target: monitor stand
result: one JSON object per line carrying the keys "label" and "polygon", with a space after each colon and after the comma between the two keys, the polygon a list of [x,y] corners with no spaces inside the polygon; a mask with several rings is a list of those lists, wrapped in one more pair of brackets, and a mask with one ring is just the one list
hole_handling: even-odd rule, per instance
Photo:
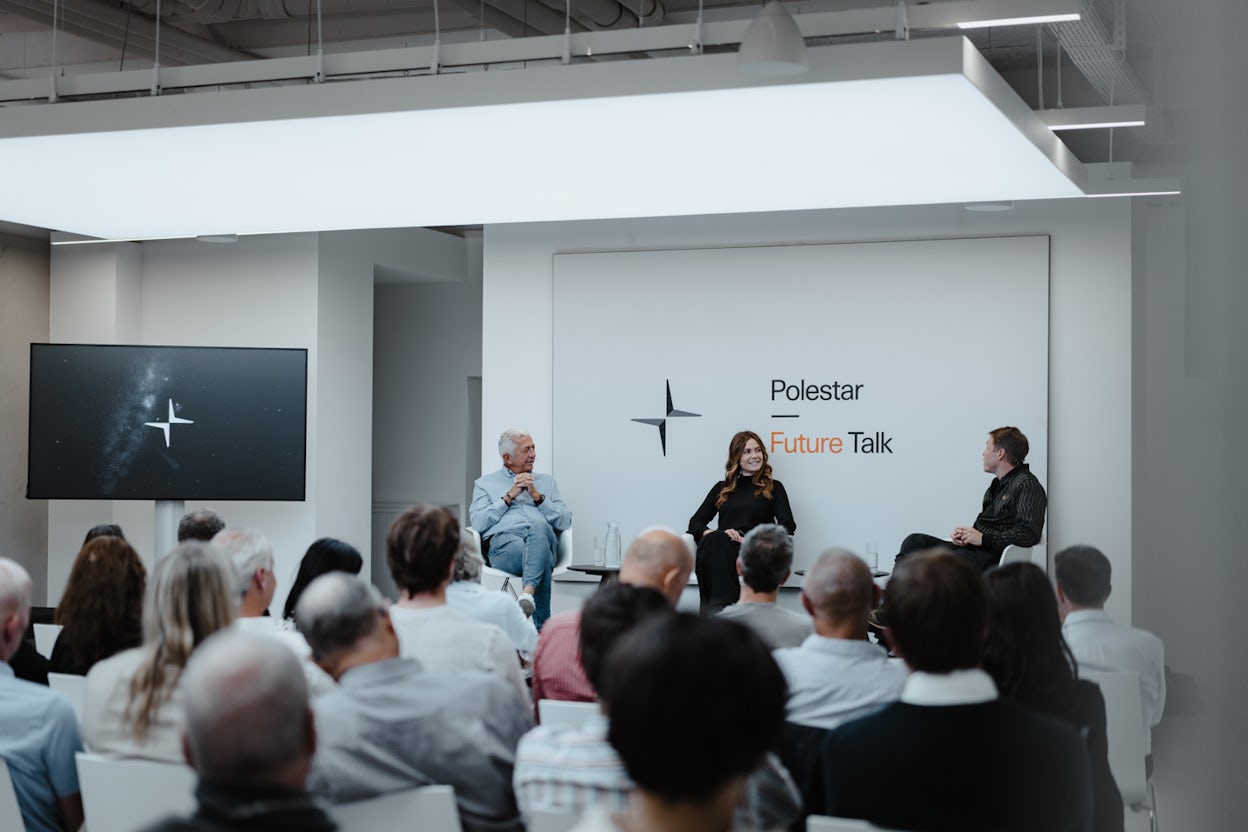
{"label": "monitor stand", "polygon": [[155,505],[155,559],[162,557],[177,545],[177,525],[185,510],[185,502],[181,500],[156,500]]}

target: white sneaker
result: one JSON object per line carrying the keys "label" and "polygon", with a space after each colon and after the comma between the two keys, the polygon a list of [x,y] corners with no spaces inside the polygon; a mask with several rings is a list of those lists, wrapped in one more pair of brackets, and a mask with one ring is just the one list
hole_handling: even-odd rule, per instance
{"label": "white sneaker", "polygon": [[530,617],[534,614],[535,608],[535,602],[533,596],[523,591],[519,596],[518,603],[526,617]]}

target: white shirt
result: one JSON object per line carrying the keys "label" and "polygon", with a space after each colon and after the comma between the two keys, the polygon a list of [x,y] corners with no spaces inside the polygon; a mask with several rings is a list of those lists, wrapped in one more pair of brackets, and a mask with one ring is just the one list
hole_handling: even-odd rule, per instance
{"label": "white shirt", "polygon": [[998,699],[998,693],[994,681],[987,673],[979,669],[966,669],[944,674],[935,674],[918,671],[911,672],[907,678],[900,697],[903,703],[922,706],[948,706],[985,703]]}
{"label": "white shirt", "polygon": [[772,653],[787,678],[789,688],[786,719],[791,722],[831,730],[843,723],[869,714],[898,699],[906,679],[906,671],[902,662],[889,659],[882,648],[865,640],[836,639],[814,634],[807,637],[799,647],[781,648]]}
{"label": "white shirt", "polygon": [[289,628],[289,624],[271,616],[255,616],[237,618],[234,625],[241,632],[257,634],[273,638],[290,649],[298,658],[309,688],[309,696],[314,699],[334,689],[336,685],[332,677],[311,660],[311,649],[302,635],[297,631]]}
{"label": "white shirt", "polygon": [[448,585],[446,595],[447,605],[478,621],[499,627],[510,640],[515,649],[527,661],[531,660],[538,641],[538,634],[531,618],[525,616],[518,603],[508,594],[501,591],[487,590],[478,582],[456,581]]}
{"label": "white shirt", "polygon": [[1107,613],[1099,609],[1085,609],[1068,613],[1062,627],[1062,632],[1080,668],[1104,671],[1134,671],[1139,675],[1145,746],[1145,753],[1151,753],[1151,728],[1160,721],[1164,709],[1166,693],[1163,643],[1158,637],[1144,630],[1114,623]]}
{"label": "white shirt", "polygon": [[519,659],[507,636],[496,626],[479,622],[445,604],[437,607],[414,609],[390,606],[390,618],[399,637],[401,654],[418,659],[424,668],[430,672],[453,673],[480,671],[498,674],[515,689],[528,708],[532,707],[531,696],[522,676]]}

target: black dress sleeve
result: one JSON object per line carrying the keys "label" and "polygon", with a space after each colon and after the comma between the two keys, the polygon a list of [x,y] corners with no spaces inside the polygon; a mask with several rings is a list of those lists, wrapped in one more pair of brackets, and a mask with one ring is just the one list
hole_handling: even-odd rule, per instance
{"label": "black dress sleeve", "polygon": [[700,506],[690,519],[687,532],[694,537],[695,541],[700,541],[702,536],[706,532],[710,522],[718,512],[716,504],[718,497],[724,486],[724,481],[720,481],[713,486]]}
{"label": "black dress sleeve", "polygon": [[784,527],[791,535],[795,533],[796,525],[787,493],[781,482],[773,479],[773,508],[776,522]]}

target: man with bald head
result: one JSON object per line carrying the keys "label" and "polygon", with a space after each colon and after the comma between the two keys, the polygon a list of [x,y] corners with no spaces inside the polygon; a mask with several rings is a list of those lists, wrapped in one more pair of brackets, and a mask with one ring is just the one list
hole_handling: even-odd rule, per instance
{"label": "man with bald head", "polygon": [[[532,671],[532,691],[534,700],[549,699],[591,702],[595,701],[595,692],[582,667],[580,655],[580,609],[552,616],[541,631]],[[694,568],[693,554],[683,538],[669,529],[656,527],[644,530],[630,546],[623,559],[618,576],[621,583],[652,588],[663,594],[675,607]]]}
{"label": "man with bald head", "polygon": [[188,818],[170,818],[149,828],[148,832],[218,832],[222,830],[268,830],[299,829],[311,832],[330,832],[337,827],[304,789],[317,743],[306,683],[298,660],[289,650],[270,637],[228,629],[211,636],[193,653],[179,686],[185,690],[186,723],[183,729],[183,749],[186,760],[201,775],[196,792],[198,810]]}
{"label": "man with bald head", "polygon": [[70,704],[63,695],[44,686],[16,678],[9,662],[20,646],[29,621],[32,581],[25,569],[13,560],[0,557],[0,727],[0,758],[7,763],[25,828],[34,832],[71,832],[81,827],[83,816],[74,754],[83,749],[76,717]]}
{"label": "man with bald head", "polygon": [[802,605],[811,616],[815,631],[798,647],[778,649],[773,654],[788,680],[787,722],[830,730],[849,720],[864,716],[899,698],[907,674],[901,662],[889,660],[885,651],[867,639],[867,621],[870,610],[877,604],[880,593],[865,562],[849,551],[833,548],[820,555],[805,576],[801,597]]}

